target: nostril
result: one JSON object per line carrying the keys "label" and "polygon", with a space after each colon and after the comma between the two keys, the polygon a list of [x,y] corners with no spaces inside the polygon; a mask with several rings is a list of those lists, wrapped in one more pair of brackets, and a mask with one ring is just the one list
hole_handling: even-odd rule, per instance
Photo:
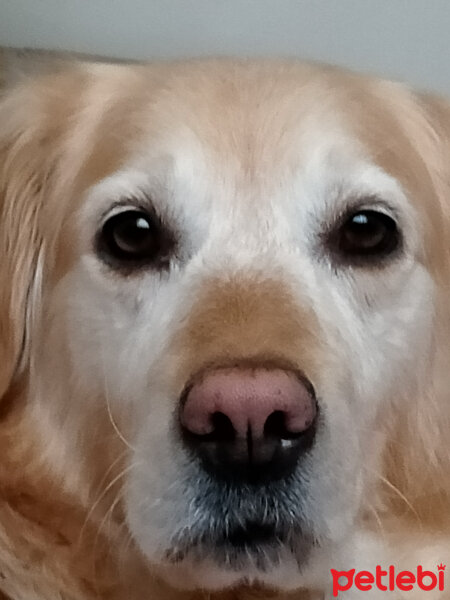
{"label": "nostril", "polygon": [[236,432],[231,420],[228,416],[221,412],[217,411],[208,415],[204,421],[208,423],[203,428],[199,427],[189,427],[181,418],[181,422],[184,432],[200,442],[232,442],[236,437]]}
{"label": "nostril", "polygon": [[235,367],[214,370],[201,376],[183,392],[180,399],[179,416],[183,440],[192,454],[200,459],[205,469],[211,474],[229,481],[244,481],[255,483],[283,478],[294,470],[300,457],[311,447],[315,436],[318,409],[313,388],[298,372],[279,369],[252,369]]}
{"label": "nostril", "polygon": [[289,427],[288,415],[283,410],[276,410],[269,415],[264,425],[264,436],[278,439],[291,440],[296,439],[305,434],[313,423],[313,419],[310,423],[306,422],[304,428],[292,431]]}
{"label": "nostril", "polygon": [[280,439],[287,439],[292,437],[292,436],[287,429],[286,424],[286,416],[284,412],[280,410],[277,410],[270,414],[266,421],[264,425],[264,437],[272,437]]}
{"label": "nostril", "polygon": [[213,440],[218,442],[223,441],[223,442],[230,441],[234,440],[236,436],[236,432],[232,423],[229,417],[223,413],[219,412],[214,412],[211,418],[211,422],[213,427],[213,431],[208,437]]}

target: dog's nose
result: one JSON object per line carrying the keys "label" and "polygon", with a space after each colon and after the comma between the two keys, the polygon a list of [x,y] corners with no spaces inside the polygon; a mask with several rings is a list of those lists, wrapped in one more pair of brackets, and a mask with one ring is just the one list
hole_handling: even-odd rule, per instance
{"label": "dog's nose", "polygon": [[231,480],[266,483],[289,475],[295,467],[301,454],[311,446],[314,437],[317,409],[313,387],[305,378],[293,371],[259,368],[236,368],[218,369],[211,371],[187,389],[182,397],[180,417],[185,439],[193,450],[202,460],[204,465],[211,474]]}

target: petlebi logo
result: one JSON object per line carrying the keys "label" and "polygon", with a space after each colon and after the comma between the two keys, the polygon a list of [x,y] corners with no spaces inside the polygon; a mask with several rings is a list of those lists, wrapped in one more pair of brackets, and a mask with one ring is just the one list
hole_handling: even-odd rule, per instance
{"label": "petlebi logo", "polygon": [[[391,565],[384,569],[379,565],[376,566],[375,572],[365,571],[356,572],[355,568],[347,571],[339,571],[331,569],[332,582],[333,586],[333,597],[339,597],[340,593],[352,589],[356,589],[360,591],[369,591],[376,589],[383,591],[409,591],[419,589],[426,592],[435,590],[444,591],[445,587],[445,573],[446,565],[442,564],[437,565],[436,571],[425,570],[420,565],[413,571],[397,571],[395,566]],[[345,593],[341,595],[345,598]]]}

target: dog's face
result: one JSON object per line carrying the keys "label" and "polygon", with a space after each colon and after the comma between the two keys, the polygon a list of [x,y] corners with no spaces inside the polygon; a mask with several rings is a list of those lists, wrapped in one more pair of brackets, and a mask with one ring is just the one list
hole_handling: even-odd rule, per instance
{"label": "dog's face", "polygon": [[[2,114],[14,114],[6,127],[6,186],[11,186],[17,157],[29,138],[34,142],[33,156],[23,160],[22,171],[34,170],[32,182],[11,196],[1,227],[17,226],[27,238],[11,255],[12,263],[34,246],[24,265],[27,292],[12,291],[8,302],[26,311],[25,342],[7,349],[15,361],[16,378],[26,377],[36,427],[48,442],[46,457],[71,488],[79,487],[87,499],[95,477],[120,488],[116,503],[123,507],[128,531],[155,570],[176,587],[217,589],[247,581],[290,590],[302,586],[322,556],[340,544],[370,510],[372,497],[384,473],[384,451],[408,402],[428,387],[436,339],[437,283],[444,275],[446,256],[439,257],[446,216],[439,195],[445,185],[435,133],[414,97],[396,85],[362,80],[338,72],[297,65],[202,63],[161,68],[90,67],[19,90]],[[24,194],[31,209],[18,206]],[[10,306],[5,325],[12,331]]]}

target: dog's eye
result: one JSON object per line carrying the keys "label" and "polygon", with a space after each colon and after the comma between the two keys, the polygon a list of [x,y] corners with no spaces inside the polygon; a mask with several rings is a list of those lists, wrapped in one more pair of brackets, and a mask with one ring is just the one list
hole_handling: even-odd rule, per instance
{"label": "dog's eye", "polygon": [[110,217],[103,226],[100,233],[98,243],[101,255],[110,262],[132,265],[168,261],[168,251],[171,241],[158,220],[141,210],[127,210]]}
{"label": "dog's eye", "polygon": [[336,232],[332,235],[334,248],[340,255],[348,260],[357,259],[368,259],[385,256],[391,253],[398,247],[400,238],[399,232],[396,223],[393,218],[381,212],[373,210],[363,210],[353,213],[347,216]]}

